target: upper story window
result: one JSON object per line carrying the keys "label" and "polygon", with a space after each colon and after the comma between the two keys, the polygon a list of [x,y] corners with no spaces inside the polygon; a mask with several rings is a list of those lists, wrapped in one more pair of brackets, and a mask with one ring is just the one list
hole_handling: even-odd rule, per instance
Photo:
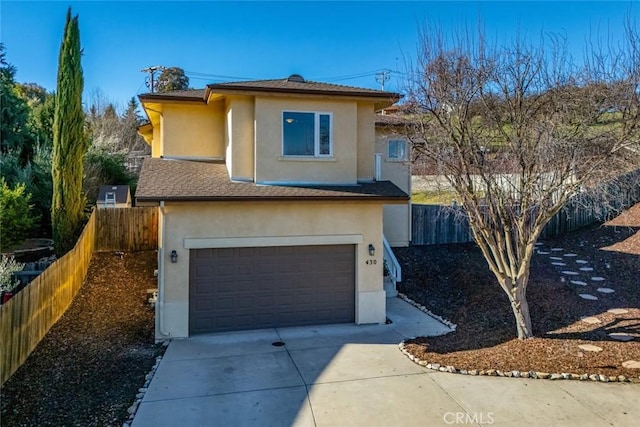
{"label": "upper story window", "polygon": [[331,113],[319,112],[304,112],[284,111],[282,124],[283,128],[283,156],[329,157],[332,156],[333,142],[332,133],[332,117]]}
{"label": "upper story window", "polygon": [[389,160],[406,161],[408,157],[407,156],[407,141],[403,139],[389,139],[387,143],[387,159]]}

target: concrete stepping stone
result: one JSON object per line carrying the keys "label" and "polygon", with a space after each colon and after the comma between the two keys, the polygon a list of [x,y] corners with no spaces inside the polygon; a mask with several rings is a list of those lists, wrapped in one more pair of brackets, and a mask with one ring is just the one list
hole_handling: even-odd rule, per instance
{"label": "concrete stepping stone", "polygon": [[572,271],[564,270],[566,271],[562,271],[561,273],[567,275],[578,275],[579,273]]}
{"label": "concrete stepping stone", "polygon": [[620,308],[615,308],[607,310],[607,312],[614,314],[627,314],[628,312],[628,310]]}
{"label": "concrete stepping stone", "polygon": [[546,251],[538,251],[537,253],[541,255],[547,255],[551,253],[547,251]]}
{"label": "concrete stepping stone", "polygon": [[587,283],[583,281],[573,280],[572,280],[569,282],[575,285],[583,286],[587,286]]}
{"label": "concrete stepping stone", "polygon": [[561,262],[553,262],[550,264],[557,266],[565,266],[568,264]]}
{"label": "concrete stepping stone", "polygon": [[622,363],[622,366],[627,369],[640,369],[640,361],[630,360],[629,360]]}
{"label": "concrete stepping stone", "polygon": [[582,267],[578,269],[581,271],[588,272],[595,270],[593,268],[589,267]]}
{"label": "concrete stepping stone", "polygon": [[588,264],[588,261],[580,259],[577,259],[575,262],[579,264]]}
{"label": "concrete stepping stone", "polygon": [[590,344],[583,344],[578,346],[579,349],[584,351],[591,352],[600,352],[604,350],[600,347]]}
{"label": "concrete stepping stone", "polygon": [[590,294],[579,294],[580,297],[586,300],[598,300],[598,297],[595,296]]}
{"label": "concrete stepping stone", "polygon": [[562,261],[563,259],[562,257],[550,256],[549,259],[551,260],[558,261]]}
{"label": "concrete stepping stone", "polygon": [[551,251],[554,252],[561,252],[565,250],[562,248],[557,247],[555,248],[551,248]]}
{"label": "concrete stepping stone", "polygon": [[573,253],[568,253],[563,255],[565,257],[577,257],[577,254]]}
{"label": "concrete stepping stone", "polygon": [[591,277],[592,282],[593,281],[597,281],[597,282],[601,281],[605,281],[606,279],[604,277],[594,276],[596,277]]}
{"label": "concrete stepping stone", "polygon": [[616,332],[608,334],[612,339],[619,341],[626,342],[630,341],[634,339],[634,336],[631,335],[627,333],[621,332]]}
{"label": "concrete stepping stone", "polygon": [[586,316],[588,317],[582,317],[581,320],[586,323],[591,324],[598,324],[602,323],[601,320],[596,317],[590,316]]}
{"label": "concrete stepping stone", "polygon": [[537,248],[537,246],[542,246],[545,244],[541,242],[537,242],[534,244]]}
{"label": "concrete stepping stone", "polygon": [[602,287],[597,289],[598,292],[606,294],[614,293],[615,291],[613,289],[609,288],[606,288]]}

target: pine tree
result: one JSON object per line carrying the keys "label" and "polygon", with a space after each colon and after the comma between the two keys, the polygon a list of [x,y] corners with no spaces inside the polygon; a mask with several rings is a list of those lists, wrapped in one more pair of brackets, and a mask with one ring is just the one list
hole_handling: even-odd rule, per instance
{"label": "pine tree", "polygon": [[82,105],[83,75],[81,65],[81,55],[78,16],[72,18],[70,7],[67,12],[65,28],[60,50],[54,120],[52,175],[53,179],[53,195],[51,211],[53,235],[56,253],[60,256],[73,248],[83,222],[83,212],[85,201],[82,188],[83,170],[83,158],[88,148],[88,142],[84,130],[84,116]]}

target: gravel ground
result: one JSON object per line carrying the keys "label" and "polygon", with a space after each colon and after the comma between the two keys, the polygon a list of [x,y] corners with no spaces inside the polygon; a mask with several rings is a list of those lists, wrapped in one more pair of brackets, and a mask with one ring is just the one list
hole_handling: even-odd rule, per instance
{"label": "gravel ground", "polygon": [[[523,341],[515,339],[515,322],[507,299],[474,243],[403,248],[396,251],[403,269],[403,282],[398,285],[400,291],[458,326],[456,332],[440,337],[414,339],[406,348],[410,353],[428,362],[465,369],[584,374],[623,375],[639,382],[640,369],[628,369],[622,366],[623,361],[633,360],[640,361],[640,297],[638,277],[640,264],[640,203],[611,222],[578,231],[557,239],[543,241],[542,251],[549,254],[536,254],[533,259],[528,294],[535,338]],[[628,342],[617,342],[607,335],[613,331],[630,334],[634,339]],[[582,351],[577,347],[582,344],[590,344],[603,348],[601,352]],[[589,325],[580,319],[585,316],[597,317],[601,323]],[[596,295],[599,300],[589,301],[579,297],[580,292]],[[551,256],[561,257],[566,266],[553,266]],[[626,314],[613,314],[606,311],[612,308],[625,308]],[[598,286],[614,289],[614,293],[604,294],[597,291]],[[574,270],[580,275],[570,277],[562,274],[562,270]],[[587,286],[571,285],[570,280],[587,281]],[[603,276],[605,281],[596,283],[590,279],[594,276]],[[583,266],[593,267],[593,272],[578,271]],[[578,264],[575,260],[586,260],[589,264]],[[576,257],[563,257],[572,252]],[[551,248],[563,248],[554,252]]]}
{"label": "gravel ground", "polygon": [[139,387],[143,385],[147,374],[163,351],[162,346],[154,344],[154,312],[145,302],[146,290],[157,286],[153,272],[156,267],[156,255],[154,251],[129,253],[95,253],[91,262],[86,280],[72,304],[60,320],[55,324],[23,365],[4,385],[0,394],[0,426],[121,426],[128,417],[127,409],[133,402]]}

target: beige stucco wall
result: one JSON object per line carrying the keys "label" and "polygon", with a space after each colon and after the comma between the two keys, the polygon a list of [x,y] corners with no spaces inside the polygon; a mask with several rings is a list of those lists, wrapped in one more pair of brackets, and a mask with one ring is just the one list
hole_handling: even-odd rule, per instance
{"label": "beige stucco wall", "polygon": [[[208,247],[218,247],[231,241],[243,241],[237,246],[251,246],[262,245],[260,238],[277,238],[282,245],[307,244],[315,239],[326,239],[326,244],[346,238],[357,238],[360,243],[356,243],[356,323],[384,323],[386,316],[386,303],[382,280],[382,205],[370,203],[328,202],[297,202],[293,203],[261,202],[228,203],[222,202],[204,203],[167,203],[161,213],[160,243],[162,262],[161,266],[164,283],[164,304],[158,307],[162,314],[157,315],[157,339],[188,336],[189,278],[189,248],[194,239]],[[171,263],[168,256],[173,249],[178,252],[178,263]],[[373,244],[376,249],[375,257],[369,257],[368,244]],[[162,335],[159,327],[163,316],[163,331],[167,336]]]}
{"label": "beige stucco wall", "polygon": [[[382,169],[381,167],[382,180],[388,180],[392,182],[407,194],[411,195],[411,165],[409,161],[388,160],[387,143],[389,139],[406,139],[402,135],[383,129],[376,129],[375,153],[382,153]],[[409,200],[405,205],[386,205],[384,208],[383,226],[384,234],[391,246],[408,246],[411,238],[411,206]]]}
{"label": "beige stucco wall", "polygon": [[359,181],[371,181],[374,176],[374,157],[375,149],[374,145],[375,137],[375,122],[374,107],[373,103],[366,103],[362,102],[358,103],[357,126],[358,133],[357,138],[357,176]]}
{"label": "beige stucco wall", "polygon": [[163,104],[161,115],[161,135],[159,156],[216,157],[220,158],[224,157],[224,104],[221,100],[207,104]]}
{"label": "beige stucco wall", "polygon": [[[355,184],[357,180],[358,107],[356,101],[323,99],[310,99],[290,97],[262,97],[256,97],[255,104],[256,146],[255,155],[256,182],[338,183]],[[282,153],[282,111],[332,112],[333,136],[333,158],[283,158]]]}
{"label": "beige stucco wall", "polygon": [[226,99],[226,118],[225,141],[226,164],[231,179],[250,181],[254,180],[254,155],[255,149],[254,145],[255,141],[254,128],[254,98],[251,96],[228,96]]}

